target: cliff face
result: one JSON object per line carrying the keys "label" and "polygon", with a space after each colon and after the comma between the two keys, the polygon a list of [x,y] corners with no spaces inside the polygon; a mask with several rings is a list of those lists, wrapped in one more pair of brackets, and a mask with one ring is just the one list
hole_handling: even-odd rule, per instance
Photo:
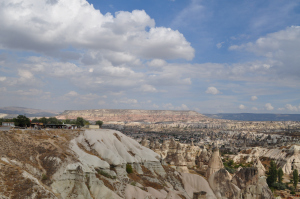
{"label": "cliff face", "polygon": [[[117,131],[109,130],[90,130],[82,131],[60,130],[37,131],[31,130],[26,131],[16,130],[12,131],[0,131],[0,198],[34,198],[91,199],[110,198],[114,199],[121,198],[191,198],[184,187],[184,183],[190,183],[182,180],[182,175],[168,166],[162,166],[157,153],[139,144],[134,140]],[[208,186],[204,191],[213,193]],[[201,181],[206,181],[199,176],[197,179]],[[213,194],[209,198],[215,198]]]}
{"label": "cliff face", "polygon": [[[39,198],[64,199],[110,199],[126,198],[130,199],[137,198],[146,199],[157,198],[164,199],[173,198],[177,199],[184,198],[190,199],[198,195],[200,198],[214,199],[222,197],[232,198],[231,196],[240,194],[244,189],[239,189],[230,183],[232,191],[228,192],[227,188],[223,186],[224,177],[220,176],[220,170],[213,174],[213,181],[208,183],[204,178],[196,174],[180,173],[170,166],[162,164],[160,156],[152,150],[141,145],[134,140],[115,130],[98,130],[75,131],[71,130],[22,130],[0,131],[0,199],[16,198],[33,199]],[[182,146],[177,143],[176,154],[182,155]],[[238,180],[246,185],[255,184],[252,180],[249,184],[246,177],[246,181]],[[256,196],[261,196],[261,192],[256,191]],[[251,189],[246,194],[253,194]],[[228,183],[232,178],[228,176]],[[246,175],[240,174],[241,178]]]}
{"label": "cliff face", "polygon": [[123,121],[132,122],[134,121],[153,122],[180,121],[199,121],[204,119],[208,119],[207,117],[194,111],[180,111],[158,110],[143,110],[121,109],[94,109],[92,110],[81,110],[77,111],[71,110],[67,110],[56,117],[59,119],[75,119],[78,117],[83,117],[84,119],[91,120],[114,121],[120,121],[125,122]]}

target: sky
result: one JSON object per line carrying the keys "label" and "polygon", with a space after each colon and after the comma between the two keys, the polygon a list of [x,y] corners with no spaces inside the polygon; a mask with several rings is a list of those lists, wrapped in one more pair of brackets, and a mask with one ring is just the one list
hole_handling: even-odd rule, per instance
{"label": "sky", "polygon": [[300,0],[283,1],[279,0],[230,0],[224,1],[206,0],[50,0],[0,0],[0,107],[15,106],[52,110],[115,109],[184,110],[193,110],[203,113],[281,113],[300,114]]}

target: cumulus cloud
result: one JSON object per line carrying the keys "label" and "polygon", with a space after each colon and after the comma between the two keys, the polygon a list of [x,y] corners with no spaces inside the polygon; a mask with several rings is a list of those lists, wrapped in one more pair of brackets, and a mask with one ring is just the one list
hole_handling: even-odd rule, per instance
{"label": "cumulus cloud", "polygon": [[234,45],[229,47],[230,50],[245,50],[253,53],[259,56],[263,56],[267,59],[274,63],[272,64],[264,64],[263,67],[267,69],[272,69],[269,73],[275,74],[282,79],[285,78],[295,80],[300,78],[300,69],[298,65],[300,61],[300,57],[298,56],[300,53],[300,26],[292,26],[277,32],[271,33],[263,37],[261,37],[254,42],[250,42],[245,44],[239,45]]}
{"label": "cumulus cloud", "polygon": [[150,85],[146,84],[144,85],[142,85],[140,89],[142,92],[157,92],[157,89],[154,87]]}
{"label": "cumulus cloud", "polygon": [[254,101],[258,99],[257,96],[251,96],[251,100]]}
{"label": "cumulus cloud", "polygon": [[67,97],[74,97],[80,95],[75,91],[71,91],[66,94],[64,95]]}
{"label": "cumulus cloud", "polygon": [[6,80],[6,77],[0,77],[0,81],[2,82]]}
{"label": "cumulus cloud", "polygon": [[224,42],[219,42],[221,43],[216,44],[216,46],[219,50],[221,48]]}
{"label": "cumulus cloud", "polygon": [[290,104],[286,104],[285,107],[287,110],[294,111],[298,111],[298,110],[297,106],[293,106]]}
{"label": "cumulus cloud", "polygon": [[149,65],[147,66],[156,67],[161,67],[166,65],[168,63],[164,60],[160,59],[154,59],[147,63]]}
{"label": "cumulus cloud", "polygon": [[164,104],[163,106],[165,109],[174,110],[189,110],[188,106],[184,104],[183,104],[180,106],[175,106],[171,103],[166,103],[168,104]]}
{"label": "cumulus cloud", "polygon": [[208,87],[206,91],[206,93],[214,95],[218,94],[221,92],[215,87]]}
{"label": "cumulus cloud", "polygon": [[239,104],[239,109],[243,110],[246,109],[246,105],[245,107],[242,103],[240,106]]}
{"label": "cumulus cloud", "polygon": [[255,111],[259,110],[258,109],[257,107],[252,107],[251,109]]}
{"label": "cumulus cloud", "polygon": [[124,104],[136,104],[139,102],[135,99],[121,98],[123,99],[117,99],[113,100],[114,103],[119,104],[119,103]]}
{"label": "cumulus cloud", "polygon": [[[29,1],[16,0],[14,1],[5,1],[1,3],[0,14],[2,16],[0,20],[1,27],[0,36],[0,45],[6,48],[30,50],[47,54],[55,55],[64,54],[67,58],[74,59],[78,59],[81,55],[76,50],[59,52],[61,49],[65,49],[71,46],[76,49],[86,49],[88,48],[100,51],[104,50],[111,53],[115,52],[121,54],[115,62],[131,59],[136,55],[143,58],[175,59],[180,58],[191,60],[194,56],[194,50],[181,33],[176,30],[163,27],[155,27],[155,21],[143,10],[135,10],[131,12],[120,11],[115,13],[115,16],[109,13],[104,15],[85,0],[72,0],[58,1],[54,4],[50,4],[44,1],[27,0]],[[149,31],[145,31],[148,26]]]}
{"label": "cumulus cloud", "polygon": [[270,111],[274,109],[274,107],[270,104],[272,103],[266,103],[265,106],[266,110]]}

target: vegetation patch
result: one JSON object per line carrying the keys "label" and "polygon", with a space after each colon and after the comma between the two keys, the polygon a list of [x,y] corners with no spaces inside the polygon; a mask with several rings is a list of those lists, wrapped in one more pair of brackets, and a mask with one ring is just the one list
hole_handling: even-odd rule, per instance
{"label": "vegetation patch", "polygon": [[95,170],[99,173],[97,174],[99,174],[107,178],[114,179],[116,179],[116,176],[113,176],[106,172],[102,170],[98,169]]}
{"label": "vegetation patch", "polygon": [[126,172],[129,174],[133,173],[133,170],[131,164],[126,164]]}

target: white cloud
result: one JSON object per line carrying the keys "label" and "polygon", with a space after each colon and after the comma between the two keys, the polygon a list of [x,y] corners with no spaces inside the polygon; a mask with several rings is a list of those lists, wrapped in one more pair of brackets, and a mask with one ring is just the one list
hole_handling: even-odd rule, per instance
{"label": "white cloud", "polygon": [[266,110],[270,111],[274,109],[274,107],[270,104],[272,103],[266,103],[265,106]]}
{"label": "white cloud", "polygon": [[[120,11],[115,13],[115,17],[109,13],[104,15],[97,10],[85,0],[70,0],[58,1],[53,5],[43,1],[29,0],[25,1],[19,0],[14,0],[14,2],[6,1],[2,2],[0,10],[1,20],[0,45],[6,48],[30,50],[58,56],[64,56],[72,59],[76,59],[81,56],[77,51],[60,52],[59,49],[65,49],[71,46],[76,49],[94,49],[98,51],[114,52],[119,53],[120,57],[112,57],[116,63],[131,60],[136,55],[143,58],[151,59],[155,58],[164,59],[174,59],[181,58],[191,60],[194,56],[194,50],[181,33],[176,30],[172,30],[164,27],[155,27],[155,21],[143,10],[134,10],[131,12]],[[148,26],[149,31],[145,31]]]}
{"label": "white cloud", "polygon": [[168,63],[164,60],[160,59],[154,59],[147,63],[149,65],[147,66],[156,67],[161,67],[166,65]]}
{"label": "white cloud", "polygon": [[6,77],[2,76],[4,77],[0,77],[0,82],[2,82],[6,80]]}
{"label": "white cloud", "polygon": [[220,92],[217,88],[213,87],[208,87],[206,91],[206,93],[215,95],[220,93]]}
{"label": "white cloud", "polygon": [[216,46],[219,50],[221,48],[224,42],[219,42],[221,43],[216,44]]}
{"label": "white cloud", "polygon": [[157,92],[157,89],[151,85],[145,84],[146,85],[142,85],[140,89],[142,92]]}
{"label": "white cloud", "polygon": [[152,107],[156,109],[160,108],[159,107],[157,104],[153,104]]}
{"label": "white cloud", "polygon": [[18,90],[14,92],[17,94],[23,96],[33,96],[42,95],[44,92],[42,90],[34,89],[30,89],[26,90]]}
{"label": "white cloud", "polygon": [[[292,26],[277,32],[271,33],[265,36],[261,37],[254,42],[250,42],[245,44],[239,45],[234,45],[229,47],[230,50],[245,50],[253,53],[259,56],[264,56],[271,64],[266,63],[262,65],[265,70],[269,71],[268,74],[272,74],[273,79],[280,79],[284,82],[289,82],[294,81],[290,84],[295,84],[300,78],[300,69],[298,65],[300,61],[300,56],[299,58],[300,50],[300,26]],[[275,74],[278,77],[273,78]]]}
{"label": "white cloud", "polygon": [[278,108],[279,111],[281,111],[285,110],[285,108]]}
{"label": "white cloud", "polygon": [[255,111],[259,110],[258,109],[257,107],[252,107],[251,109]]}
{"label": "white cloud", "polygon": [[180,110],[189,110],[188,106],[184,104],[182,104],[180,108],[182,109]]}
{"label": "white cloud", "polygon": [[166,103],[168,104],[164,104],[163,107],[164,109],[175,110],[190,110],[188,106],[184,104],[183,104],[180,106],[175,106],[171,103]]}
{"label": "white cloud", "polygon": [[286,104],[285,107],[287,110],[294,111],[298,111],[298,110],[297,106],[293,106],[290,104]]}
{"label": "white cloud", "polygon": [[243,110],[246,109],[246,105],[245,107],[242,103],[240,106],[239,104],[239,109]]}
{"label": "white cloud", "polygon": [[28,79],[32,79],[33,77],[33,75],[30,71],[26,70],[19,69],[18,73],[21,78]]}
{"label": "white cloud", "polygon": [[64,95],[67,97],[74,97],[80,95],[75,91],[71,91],[66,94]]}
{"label": "white cloud", "polygon": [[258,99],[257,96],[251,96],[251,100],[254,101]]}
{"label": "white cloud", "polygon": [[113,100],[114,103],[119,104],[119,103],[126,104],[136,104],[139,102],[135,99],[122,98],[122,99],[115,100],[117,99]]}

